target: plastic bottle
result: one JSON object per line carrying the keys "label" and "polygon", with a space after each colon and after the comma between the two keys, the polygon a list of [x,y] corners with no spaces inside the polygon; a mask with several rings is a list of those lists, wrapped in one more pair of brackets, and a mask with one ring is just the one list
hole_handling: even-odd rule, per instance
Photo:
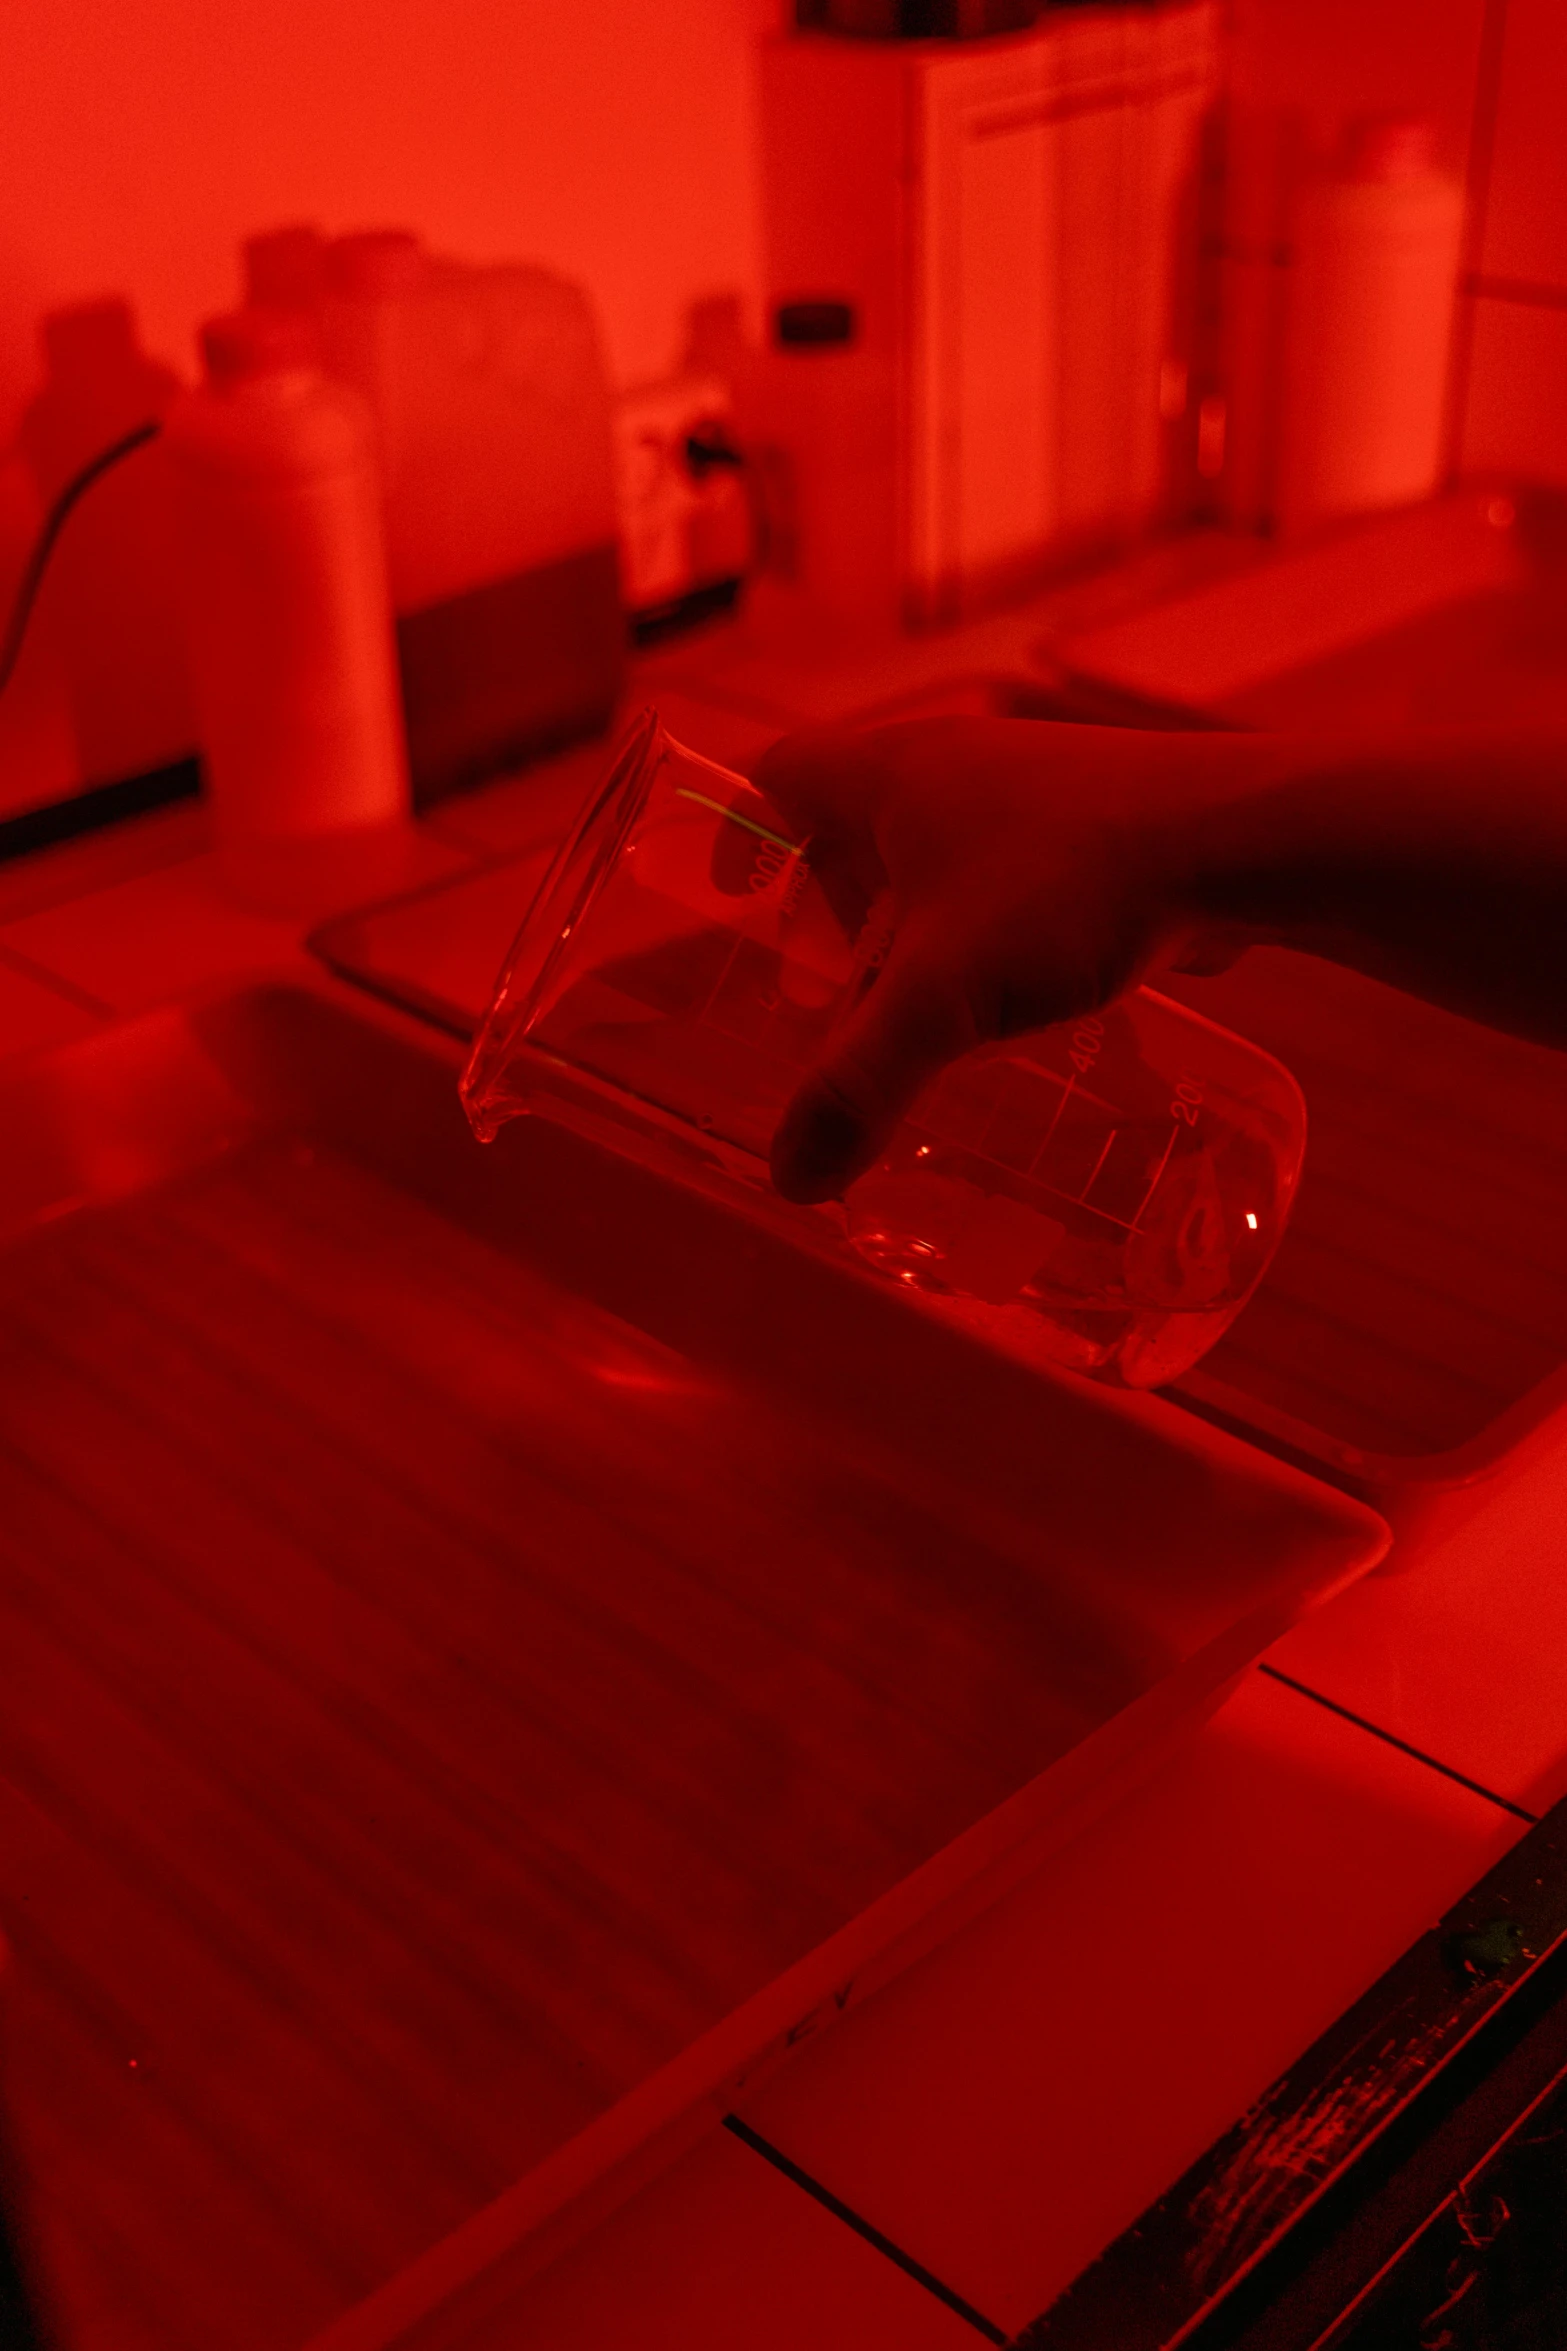
{"label": "plastic bottle", "polygon": [[242,246],[244,306],[293,311],[317,326],[325,293],[327,240],[314,224],[294,223],[251,237]]}
{"label": "plastic bottle", "polygon": [[[82,781],[90,785],[120,781],[187,758],[195,747],[195,726],[179,611],[167,457],[157,441],[138,450],[100,478],[73,514],[52,556],[46,589],[48,621],[63,656]],[[181,389],[179,376],[140,350],[132,309],[120,299],[106,299],[50,312],[40,324],[47,379],[22,419],[18,442],[45,510],[87,462],[136,426],[165,414]]]}
{"label": "plastic bottle", "polygon": [[1439,486],[1443,464],[1443,429],[1464,204],[1461,184],[1435,167],[1433,128],[1425,123],[1368,119],[1351,126],[1341,166],[1306,185],[1297,203],[1281,417],[1277,520],[1286,531],[1427,497]]}
{"label": "plastic bottle", "polygon": [[192,669],[218,840],[233,873],[268,894],[309,889],[332,861],[309,851],[404,823],[408,794],[372,422],[362,402],[313,364],[307,325],[283,312],[256,310],[214,320],[202,332],[207,380],[172,409],[165,432],[174,473]]}

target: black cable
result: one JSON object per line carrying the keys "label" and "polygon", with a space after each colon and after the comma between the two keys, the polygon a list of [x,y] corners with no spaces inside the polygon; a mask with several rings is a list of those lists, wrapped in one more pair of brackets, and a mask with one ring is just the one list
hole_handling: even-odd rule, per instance
{"label": "black cable", "polygon": [[163,428],[159,419],[145,421],[94,456],[56,495],[30,554],[0,648],[0,694],[6,689],[17,665],[28,624],[52,551],[66,520],[81,497],[99,477],[158,435]]}
{"label": "black cable", "polygon": [[688,434],[684,446],[685,459],[694,479],[700,482],[708,471],[714,468],[742,469],[747,462],[744,453],[715,429],[704,434],[697,430]]}

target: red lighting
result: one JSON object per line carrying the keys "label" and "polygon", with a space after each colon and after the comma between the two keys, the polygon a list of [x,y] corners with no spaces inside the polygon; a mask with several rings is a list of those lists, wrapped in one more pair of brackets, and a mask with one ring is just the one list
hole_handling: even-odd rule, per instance
{"label": "red lighting", "polygon": [[[940,2247],[887,2266],[909,2308],[1000,2341],[1054,2294],[1423,1929],[1488,1838],[1520,1829],[1559,1765],[1561,1644],[1542,1639],[1516,1694],[1514,1592],[1546,1581],[1567,1489],[1542,1474],[1514,1523],[1488,1497],[1526,1455],[1532,1478],[1567,1363],[1567,1111],[1550,1026],[1499,981],[1509,917],[1447,988],[1311,903],[1270,929],[1125,781],[1155,756],[1191,821],[1329,770],[1336,852],[1401,917],[1435,861],[1455,769],[1421,736],[1390,879],[1364,789],[1364,751],[1433,729],[1567,741],[1567,11],[1559,0],[943,0],[942,37],[893,38],[915,0],[12,0],[0,35],[0,127],[13,186],[0,276],[0,640],[38,546],[41,586],[0,704],[0,2124],[10,2108],[36,2195],[40,2271],[81,2351],[388,2342],[485,2326],[474,2266],[615,2227],[729,2103],[830,2075],[834,2034],[867,2030],[902,2098],[930,2051],[932,2138],[844,2102],[844,2164],[913,2181],[911,2237],[972,2227],[974,2276]],[[827,720],[870,807],[890,744],[1025,744],[1016,803],[989,798],[985,758],[935,771],[924,806],[1049,811],[1050,916],[1024,1004],[1003,965],[1024,858],[975,859],[941,942],[885,913],[907,803],[875,799],[842,901],[840,806],[745,808],[681,792],[748,837],[677,858],[651,825],[633,851],[657,908],[627,889],[597,957],[594,903],[568,860],[544,973],[573,986],[519,1042],[518,1119],[482,1152],[461,1125],[456,1041],[629,708],[685,704],[696,765],[760,805],[773,732]],[[901,2043],[890,1983],[943,1993],[941,1937],[1036,1936],[1055,1998],[998,1962],[1039,2175],[1062,2193],[992,2195],[986,2088],[938,2034]],[[203,321],[216,371],[353,424],[356,578],[265,552],[332,536],[326,482],[190,426]],[[1399,1726],[1414,1679],[1385,1584],[1348,1592],[1397,1521],[1397,1563],[1438,1554],[1446,1595],[1408,1653],[1473,1679],[1475,1717],[1551,1722],[1500,1798],[1455,1733]],[[893,2240],[774,2165],[769,2212],[805,2209],[798,2274],[875,2345],[833,2263],[862,2283]],[[929,1089],[929,1142],[870,1147],[866,1000]],[[1322,1600],[1362,1646],[1343,1700],[1248,1669]],[[881,1189],[824,1155],[815,1187],[766,1188],[766,1150],[810,1070],[821,1133],[865,1140]],[[1158,1019],[1200,1036],[1151,1089],[1112,1089],[1107,1022]],[[1194,1077],[1242,1038],[1289,1092],[1287,1150],[1236,1083]],[[380,791],[355,791],[343,690],[357,647],[375,691]],[[248,886],[238,866],[204,646],[247,766]],[[1127,2029],[1151,1970],[1193,1989],[1153,2065]],[[1209,1902],[1249,1876],[1309,1924],[1257,1939]],[[1005,1075],[930,1076],[931,1043],[1006,1028]],[[1498,1587],[1477,1668],[1454,1635],[1460,1566]],[[1021,1050],[1080,1000],[1070,1074]],[[1477,848],[1506,831],[1499,768],[1469,825]],[[288,866],[290,830],[325,835],[324,882]],[[1194,1728],[1145,1788],[1138,1739]],[[1283,2159],[1314,2165],[1337,2125],[1307,2118]],[[1095,1870],[1130,1854],[1102,1932]],[[1216,2233],[1248,2204],[1248,2171],[1212,2207]]]}

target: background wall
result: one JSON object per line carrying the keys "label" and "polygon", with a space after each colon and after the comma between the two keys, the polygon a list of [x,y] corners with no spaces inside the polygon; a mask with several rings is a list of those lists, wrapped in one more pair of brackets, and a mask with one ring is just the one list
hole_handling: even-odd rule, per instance
{"label": "background wall", "polygon": [[1238,103],[1252,107],[1286,107],[1299,110],[1312,145],[1330,147],[1346,115],[1362,112],[1400,112],[1428,116],[1439,124],[1445,162],[1461,170],[1466,156],[1486,0],[1231,0],[1231,88]]}
{"label": "background wall", "polygon": [[[0,220],[0,445],[35,379],[35,319],[44,307],[110,290],[131,295],[152,348],[189,369],[195,321],[234,297],[236,243],[247,232],[288,218],[317,217],[328,227],[407,220],[456,252],[539,257],[583,279],[599,303],[613,372],[623,381],[660,373],[677,355],[684,307],[701,294],[734,289],[753,302],[759,273],[752,60],[755,40],[789,12],[784,0],[308,0],[9,0],[0,17],[0,144],[10,195]],[[1567,148],[1559,123],[1567,76],[1567,11],[1558,0],[1233,0],[1233,90],[1244,108],[1296,110],[1312,143],[1325,146],[1349,112],[1401,108],[1435,116],[1451,163],[1462,166],[1478,119],[1472,397],[1462,445],[1469,462],[1567,477]]]}
{"label": "background wall", "polygon": [[0,139],[8,194],[0,220],[0,441],[7,439],[35,376],[35,319],[42,308],[112,290],[134,299],[151,348],[191,372],[194,323],[235,298],[237,240],[281,220],[315,218],[328,228],[406,222],[464,257],[538,258],[586,282],[600,306],[613,372],[623,381],[662,372],[675,357],[683,307],[694,295],[756,286],[758,242],[751,59],[758,36],[778,19],[779,0],[8,0],[0,15]]}

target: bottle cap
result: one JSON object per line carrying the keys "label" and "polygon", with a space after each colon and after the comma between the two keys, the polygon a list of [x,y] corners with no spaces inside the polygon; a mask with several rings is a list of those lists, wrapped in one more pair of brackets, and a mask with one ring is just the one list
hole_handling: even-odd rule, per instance
{"label": "bottle cap", "polygon": [[226,386],[259,376],[315,366],[316,344],[309,320],[299,313],[257,306],[224,315],[204,323],[199,337],[209,379],[214,385]]}
{"label": "bottle cap", "polygon": [[246,303],[285,308],[312,308],[319,302],[325,279],[326,240],[314,224],[292,224],[247,239],[242,246]]}
{"label": "bottle cap", "polygon": [[1385,116],[1358,117],[1348,125],[1343,144],[1345,162],[1350,176],[1361,181],[1388,183],[1429,176],[1437,170],[1437,126],[1427,119]]}
{"label": "bottle cap", "polygon": [[326,280],[331,292],[341,295],[378,296],[406,292],[423,282],[429,265],[418,236],[407,230],[384,229],[356,232],[333,239],[326,252]]}

